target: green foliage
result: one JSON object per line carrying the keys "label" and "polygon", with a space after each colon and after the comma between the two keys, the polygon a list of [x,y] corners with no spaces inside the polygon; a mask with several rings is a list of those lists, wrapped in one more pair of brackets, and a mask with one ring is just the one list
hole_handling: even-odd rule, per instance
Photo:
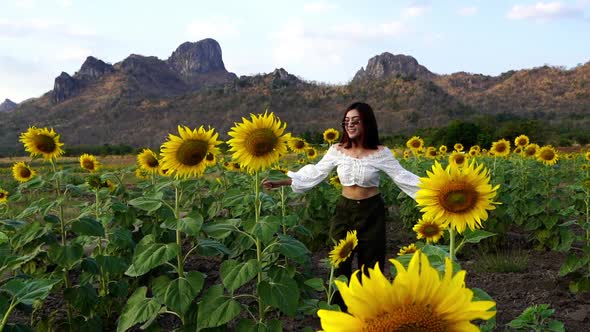
{"label": "green foliage", "polygon": [[500,250],[494,253],[485,253],[477,255],[477,257],[474,267],[473,265],[474,270],[479,271],[489,272],[506,273],[510,272],[517,273],[521,273],[527,270],[529,258],[527,254],[519,250]]}
{"label": "green foliage", "polygon": [[550,308],[548,304],[540,304],[531,306],[525,309],[521,315],[520,315],[506,325],[516,331],[528,331],[543,332],[548,331],[557,332],[561,332],[565,331],[564,324],[561,322],[550,318],[553,314],[555,310]]}

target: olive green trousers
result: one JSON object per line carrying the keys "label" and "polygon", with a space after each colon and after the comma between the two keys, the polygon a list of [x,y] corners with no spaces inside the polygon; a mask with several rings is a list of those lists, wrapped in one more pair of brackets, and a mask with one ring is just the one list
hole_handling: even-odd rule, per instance
{"label": "olive green trousers", "polygon": [[346,261],[341,263],[336,271],[336,275],[346,275],[349,279],[352,273],[353,260],[356,255],[357,262],[356,266],[363,269],[364,273],[367,274],[368,268],[373,268],[377,261],[381,269],[384,267],[386,254],[386,234],[385,221],[386,211],[381,193],[369,198],[361,200],[354,200],[346,198],[342,196],[338,202],[335,209],[335,214],[331,221],[330,236],[336,243],[345,238],[348,231],[357,230],[358,245],[353,252],[351,256]]}

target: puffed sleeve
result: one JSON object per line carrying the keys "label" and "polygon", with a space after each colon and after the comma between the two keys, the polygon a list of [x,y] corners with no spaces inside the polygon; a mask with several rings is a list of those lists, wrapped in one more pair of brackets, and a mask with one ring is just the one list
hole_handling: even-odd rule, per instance
{"label": "puffed sleeve", "polygon": [[418,186],[421,178],[402,167],[397,159],[393,155],[390,149],[384,148],[382,155],[382,159],[379,164],[378,167],[388,175],[401,190],[415,200],[416,192],[420,189]]}
{"label": "puffed sleeve", "polygon": [[291,186],[294,193],[303,193],[309,190],[324,180],[336,165],[337,159],[336,151],[334,146],[331,146],[321,160],[316,164],[310,164],[303,167],[296,172],[289,171],[286,175],[292,179],[292,183]]}

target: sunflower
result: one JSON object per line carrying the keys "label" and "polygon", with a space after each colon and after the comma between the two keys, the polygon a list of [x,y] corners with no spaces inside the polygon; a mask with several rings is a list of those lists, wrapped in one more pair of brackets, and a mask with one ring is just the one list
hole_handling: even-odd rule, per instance
{"label": "sunflower", "polygon": [[449,163],[455,166],[460,168],[466,165],[468,159],[468,155],[458,151],[453,151],[449,156]]}
{"label": "sunflower", "polygon": [[537,160],[543,162],[546,166],[551,166],[555,164],[559,158],[557,153],[555,149],[550,145],[546,146],[544,146],[540,148],[536,155]]}
{"label": "sunflower", "polygon": [[192,130],[185,126],[178,126],[179,137],[170,133],[168,139],[161,147],[162,163],[162,167],[166,169],[177,178],[184,178],[193,176],[197,177],[202,175],[207,166],[206,156],[210,153],[216,156],[219,152],[217,146],[222,143],[217,140],[218,134],[214,133],[214,129],[205,130],[203,126]]}
{"label": "sunflower", "polygon": [[288,141],[288,146],[293,152],[298,153],[304,153],[308,145],[303,138],[293,137]]}
{"label": "sunflower", "polygon": [[468,153],[470,157],[476,157],[480,155],[480,152],[479,151],[474,149],[470,149]]}
{"label": "sunflower", "polygon": [[459,151],[460,152],[464,150],[464,146],[460,143],[456,143],[455,145],[454,143],[454,149],[455,151]]}
{"label": "sunflower", "polygon": [[12,168],[13,177],[18,181],[22,183],[28,182],[30,180],[36,175],[36,171],[35,171],[31,168],[24,162],[19,162],[15,164],[14,164]]}
{"label": "sunflower", "polygon": [[587,151],[585,154],[585,159],[588,161],[590,161],[590,151]]}
{"label": "sunflower", "polygon": [[417,152],[421,150],[422,150],[424,143],[423,139],[417,136],[413,136],[413,137],[409,139],[406,143],[406,146],[413,152]]}
{"label": "sunflower", "polygon": [[325,130],[323,134],[323,138],[327,143],[331,144],[337,141],[339,137],[339,131],[333,128],[328,128],[330,129]]}
{"label": "sunflower", "polygon": [[441,145],[438,150],[439,150],[440,153],[445,154],[446,154],[448,149],[446,145]]}
{"label": "sunflower", "polygon": [[160,163],[157,157],[156,153],[151,150],[146,148],[137,156],[137,160],[140,167],[144,171],[149,174],[155,174],[158,170]]}
{"label": "sunflower", "polygon": [[418,222],[412,229],[417,233],[417,239],[426,239],[426,241],[430,243],[437,243],[443,234],[445,229],[447,228],[445,224],[436,221],[432,219],[428,219],[422,218]]}
{"label": "sunflower", "polygon": [[590,164],[583,164],[580,166],[580,170],[584,171],[588,171],[586,170],[590,169]]}
{"label": "sunflower", "polygon": [[403,159],[408,160],[411,156],[411,151],[409,150],[405,150],[403,154]]}
{"label": "sunflower", "polygon": [[102,185],[103,188],[107,188],[110,193],[111,191],[111,193],[115,191],[116,187],[115,183],[114,183],[110,180],[106,180]]}
{"label": "sunflower", "polygon": [[522,155],[523,152],[522,147],[518,146],[513,150],[514,155],[515,154]]}
{"label": "sunflower", "polygon": [[487,169],[481,163],[478,167],[474,161],[460,169],[449,164],[445,169],[436,161],[432,168],[432,172],[427,171],[427,177],[421,177],[420,189],[416,194],[416,201],[424,213],[423,218],[436,220],[444,223],[462,233],[467,226],[473,230],[481,227],[481,222],[487,220],[488,216],[487,210],[494,210],[497,203],[493,201],[499,185],[492,187]]}
{"label": "sunflower", "polygon": [[168,169],[161,166],[159,167],[158,168],[158,174],[161,176],[166,177],[171,175]]}
{"label": "sunflower", "polygon": [[356,230],[352,231],[348,231],[346,235],[345,239],[341,239],[337,245],[333,249],[330,253],[330,260],[332,265],[336,268],[343,262],[350,257],[353,251],[358,244],[357,234]]}
{"label": "sunflower", "polygon": [[330,178],[329,183],[337,189],[341,189],[342,187],[340,180],[338,176],[339,175],[337,175]]}
{"label": "sunflower", "polygon": [[237,162],[227,161],[223,163],[225,169],[229,170],[230,171],[241,171],[241,167],[239,163]]}
{"label": "sunflower", "polygon": [[140,167],[139,167],[135,169],[135,176],[140,179],[148,179],[149,174],[147,171]]}
{"label": "sunflower", "polygon": [[308,159],[313,159],[317,158],[318,154],[317,150],[315,148],[311,147],[310,147],[306,149],[306,155]]}
{"label": "sunflower", "polygon": [[499,139],[501,140],[492,143],[492,148],[491,146],[490,152],[492,152],[494,156],[501,157],[505,157],[509,155],[510,153],[510,142],[504,139]]}
{"label": "sunflower", "polygon": [[55,159],[62,155],[65,152],[60,148],[64,145],[59,140],[60,136],[55,133],[54,129],[30,127],[25,133],[21,133],[19,141],[23,143],[26,151],[30,153],[32,157],[39,156],[43,156],[44,159],[49,160]]}
{"label": "sunflower", "polygon": [[207,166],[212,166],[216,165],[216,161],[217,162],[215,154],[214,154],[210,152],[206,155],[204,162],[205,162]]}
{"label": "sunflower", "polygon": [[399,251],[398,256],[403,256],[403,255],[415,253],[418,249],[414,243],[411,244],[407,246],[403,246]]}
{"label": "sunflower", "polygon": [[381,271],[377,263],[360,281],[358,270],[352,275],[348,284],[339,280],[335,281],[349,312],[344,312],[321,309],[317,312],[324,332],[361,331],[383,332],[396,331],[448,331],[452,332],[479,331],[478,327],[470,322],[477,319],[488,320],[496,315],[495,301],[474,301],[474,292],[465,286],[466,271],[462,270],[454,274],[452,261],[446,257],[444,276],[431,266],[427,256],[418,250],[413,256],[407,269],[397,260],[391,259],[397,271],[395,278],[391,282]]}
{"label": "sunflower", "polygon": [[575,158],[574,154],[570,153],[566,153],[568,154],[565,154],[565,159],[568,160],[573,160]]}
{"label": "sunflower", "polygon": [[233,153],[232,157],[246,167],[250,173],[264,169],[275,163],[279,160],[280,155],[285,155],[287,151],[287,144],[292,135],[284,133],[287,124],[282,124],[280,120],[274,116],[274,112],[269,114],[266,113],[257,115],[251,114],[251,121],[242,117],[243,122],[236,124],[228,134],[232,138],[227,142],[231,147],[229,151]]}
{"label": "sunflower", "polygon": [[438,155],[438,153],[435,147],[428,147],[425,154],[429,159],[435,159]]}
{"label": "sunflower", "polygon": [[525,135],[521,135],[519,136],[514,139],[515,146],[520,147],[522,148],[527,146],[528,144],[529,146],[529,138]]}
{"label": "sunflower", "polygon": [[0,188],[0,204],[2,203],[6,203],[8,199],[9,194],[8,191],[4,190],[5,189]]}
{"label": "sunflower", "polygon": [[535,157],[540,148],[539,145],[533,143],[528,145],[524,148],[524,155],[528,157]]}
{"label": "sunflower", "polygon": [[481,147],[478,145],[474,145],[470,147],[470,150],[476,150],[477,152],[481,152]]}
{"label": "sunflower", "polygon": [[82,154],[84,155],[80,156],[79,161],[81,168],[87,170],[91,172],[93,172],[97,171],[100,167],[100,163],[97,161],[95,156],[88,154]]}

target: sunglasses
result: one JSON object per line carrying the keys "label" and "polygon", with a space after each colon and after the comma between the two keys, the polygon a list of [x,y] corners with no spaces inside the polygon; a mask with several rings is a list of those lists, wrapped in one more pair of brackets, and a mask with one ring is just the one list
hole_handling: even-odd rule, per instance
{"label": "sunglasses", "polygon": [[356,126],[360,124],[361,120],[355,120],[353,121],[348,122],[348,121],[341,122],[341,125],[344,127],[348,127],[349,125]]}

